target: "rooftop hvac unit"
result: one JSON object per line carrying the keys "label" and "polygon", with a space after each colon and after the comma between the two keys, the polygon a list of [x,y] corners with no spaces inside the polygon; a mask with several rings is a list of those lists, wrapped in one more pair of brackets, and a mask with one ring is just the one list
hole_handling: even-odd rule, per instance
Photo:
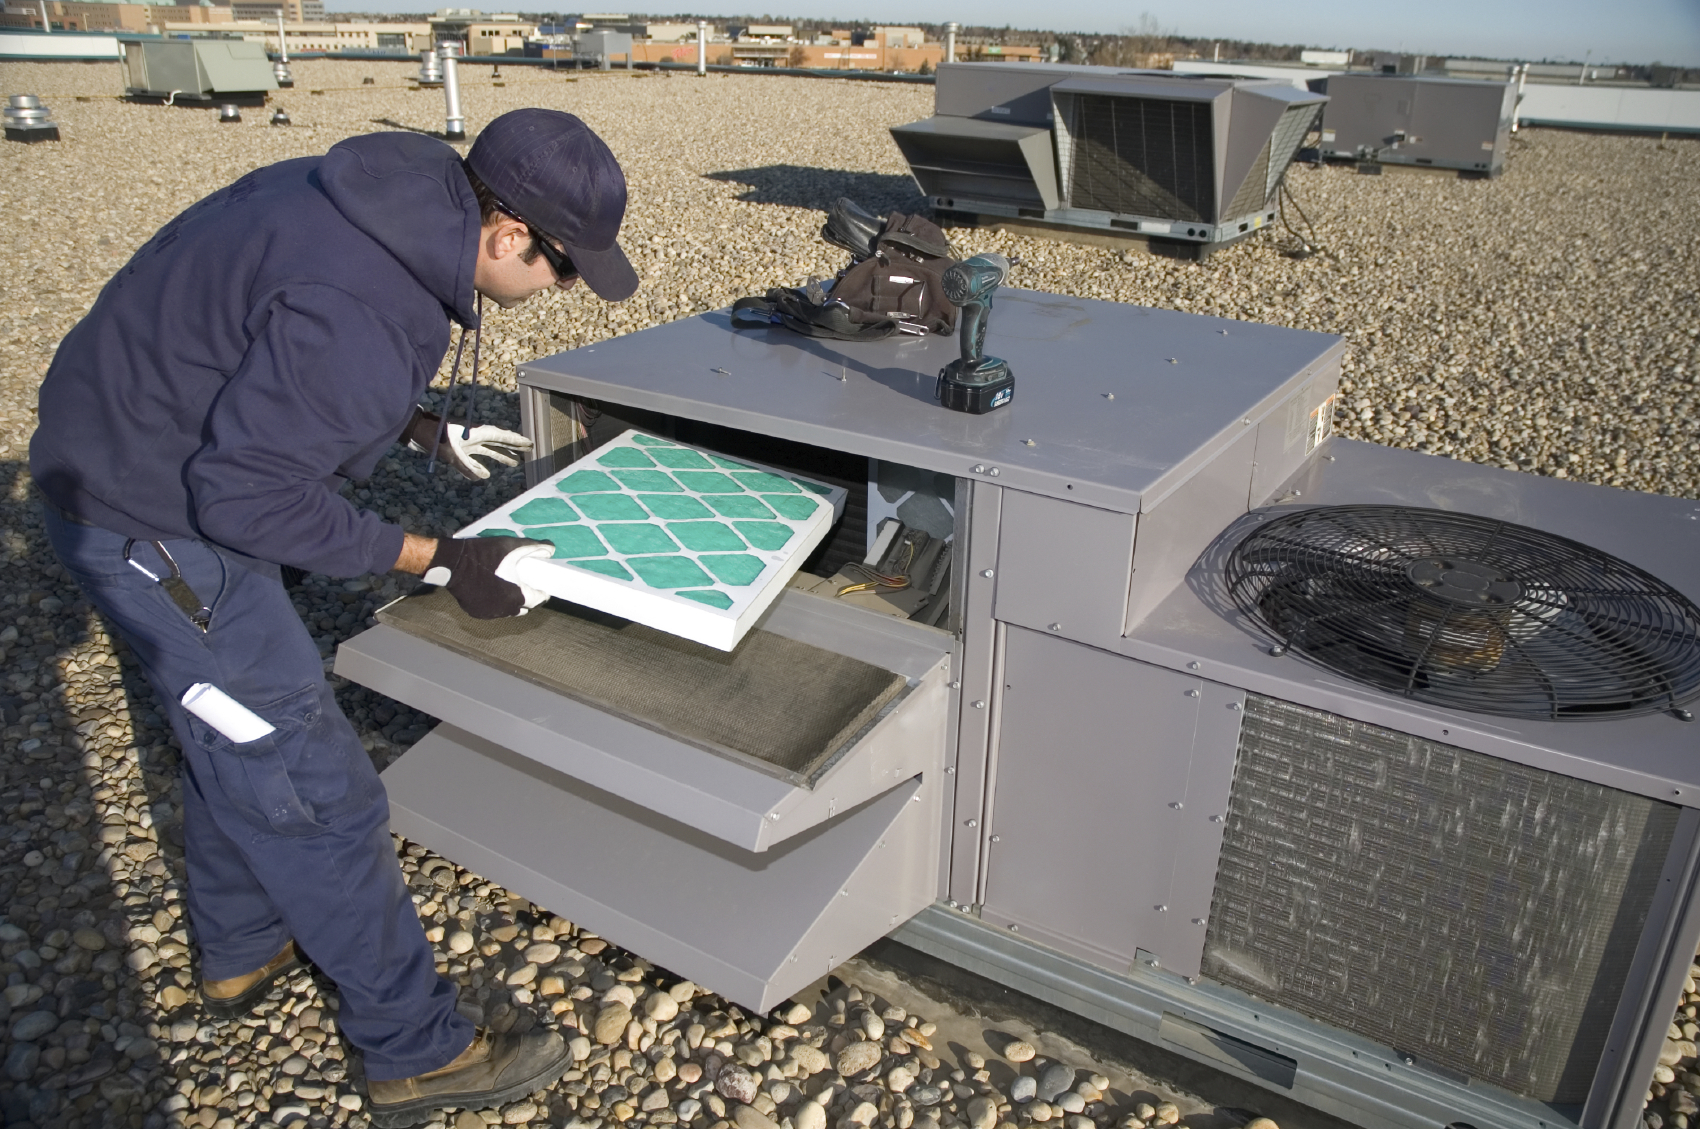
{"label": "rooftop hvac unit", "polygon": [[1386,75],[1341,74],[1329,77],[1327,87],[1329,102],[1323,118],[1320,151],[1323,158],[1359,160],[1447,169],[1496,176],[1503,171],[1517,99],[1516,83],[1508,81]]}
{"label": "rooftop hvac unit", "polygon": [[1198,244],[1206,250],[1237,240],[1275,219],[1274,195],[1288,166],[1321,115],[1325,97],[1275,82],[1227,80],[1081,66],[1008,66],[1001,64],[947,64],[939,67],[934,117],[894,128],[892,134],[929,202],[937,209],[1037,221],[1068,227],[1139,233]]}
{"label": "rooftop hvac unit", "polygon": [[263,101],[266,92],[279,89],[273,68],[262,44],[230,40],[131,42],[125,44],[127,93],[131,98],[167,100],[174,103],[247,102]]}
{"label": "rooftop hvac unit", "polygon": [[[517,374],[537,512],[504,506],[501,524],[555,542],[561,562],[638,587],[649,600],[731,606],[753,582],[727,571],[744,537],[785,537],[781,517],[834,510],[834,525],[729,653],[589,608],[549,606],[516,621],[469,621],[444,592],[401,601],[339,650],[336,671],[444,720],[384,773],[395,830],[694,981],[765,1011],[883,934],[1363,1126],[1379,1129],[1630,1129],[1636,1122],[1700,939],[1700,731],[1689,719],[1700,692],[1700,503],[1588,486],[1336,439],[1330,425],[1344,343],[1326,335],[1020,290],[1001,291],[985,345],[1021,374],[1022,394],[995,415],[962,417],[935,403],[933,374],[959,353],[955,341],[837,342],[733,328],[718,311],[525,364]],[[851,584],[908,570],[909,585]]]}

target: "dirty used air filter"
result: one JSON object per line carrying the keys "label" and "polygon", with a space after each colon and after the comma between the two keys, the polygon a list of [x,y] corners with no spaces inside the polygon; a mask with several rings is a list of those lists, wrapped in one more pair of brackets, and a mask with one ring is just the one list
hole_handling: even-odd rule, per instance
{"label": "dirty used air filter", "polygon": [[725,652],[613,616],[563,603],[538,607],[524,617],[477,621],[465,615],[447,591],[400,600],[377,613],[380,621],[685,742],[801,785],[811,782],[906,690],[906,679],[882,668],[759,629],[750,632],[732,652]]}
{"label": "dirty used air filter", "polygon": [[1538,1101],[1574,1105],[1587,1097],[1669,853],[1680,809],[1668,804],[1252,693],[1247,699],[1202,965],[1204,976],[1385,1045],[1429,1068],[1488,1082]]}
{"label": "dirty used air filter", "polygon": [[1558,720],[1609,719],[1676,710],[1700,694],[1700,608],[1668,585],[1633,565],[1583,544],[1508,522],[1459,513],[1396,506],[1352,505],[1302,510],[1262,524],[1233,549],[1225,573],[1237,607],[1274,635],[1279,646],[1359,682],[1433,705],[1518,718]]}

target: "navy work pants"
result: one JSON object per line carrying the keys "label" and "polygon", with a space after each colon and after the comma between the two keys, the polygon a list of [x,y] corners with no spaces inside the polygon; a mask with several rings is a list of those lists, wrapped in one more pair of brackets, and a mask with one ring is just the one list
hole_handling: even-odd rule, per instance
{"label": "navy work pants", "polygon": [[[160,586],[123,560],[124,536],[69,520],[50,505],[44,508],[47,533],[61,562],[134,650],[159,696],[183,750],[183,822],[188,877],[187,900],[205,980],[229,979],[258,969],[292,939],[339,988],[341,1029],[363,1054],[367,1076],[381,1080],[413,1076],[446,1065],[470,1044],[473,1026],[455,1011],[456,988],[435,972],[434,959],[394,854],[384,787],[324,677],[321,658],[282,585],[278,568],[187,539],[164,542],[195,594],[211,608],[210,628],[204,635]],[[266,738],[236,745],[179,705],[184,691],[197,682],[211,683],[276,727]],[[158,576],[168,571],[150,542],[137,542],[131,556]]]}

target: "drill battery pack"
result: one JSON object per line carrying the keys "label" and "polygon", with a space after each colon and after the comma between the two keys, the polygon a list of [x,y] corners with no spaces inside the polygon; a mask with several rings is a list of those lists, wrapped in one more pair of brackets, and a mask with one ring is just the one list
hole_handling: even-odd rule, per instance
{"label": "drill battery pack", "polygon": [[961,360],[953,361],[940,370],[934,397],[946,408],[972,414],[985,414],[1008,403],[1013,396],[1014,376],[1007,363],[997,358],[983,358],[980,363],[971,367],[965,366]]}

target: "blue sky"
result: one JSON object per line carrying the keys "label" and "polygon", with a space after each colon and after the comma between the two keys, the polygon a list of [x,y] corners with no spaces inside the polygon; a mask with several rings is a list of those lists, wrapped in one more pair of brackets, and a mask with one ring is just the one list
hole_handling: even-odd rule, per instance
{"label": "blue sky", "polygon": [[[1147,11],[1163,30],[1183,34],[1332,47],[1376,47],[1417,53],[1581,60],[1589,50],[1593,61],[1662,62],[1700,67],[1700,0],[1402,0],[1306,0],[1298,5],[1256,0],[1053,0],[1039,5],[1027,0],[840,0],[783,8],[785,0],[695,0],[693,10],[703,14],[742,14],[772,5],[775,18],[823,10],[839,18],[889,23],[958,21],[1065,31],[1118,32],[1136,24]],[[329,0],[331,10],[419,11],[433,0]],[[520,9],[540,10],[552,0],[515,0]],[[596,0],[613,11],[639,7],[643,0],[620,7],[612,0]],[[489,10],[498,10],[490,0],[477,0]]]}

